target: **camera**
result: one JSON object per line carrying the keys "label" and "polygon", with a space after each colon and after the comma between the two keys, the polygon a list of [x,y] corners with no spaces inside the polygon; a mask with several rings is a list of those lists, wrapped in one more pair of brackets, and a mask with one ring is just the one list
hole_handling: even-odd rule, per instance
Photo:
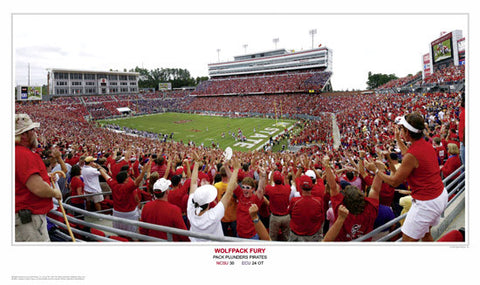
{"label": "camera", "polygon": [[30,210],[26,209],[21,209],[23,210],[19,210],[18,214],[20,218],[22,224],[26,224],[32,222],[32,215]]}

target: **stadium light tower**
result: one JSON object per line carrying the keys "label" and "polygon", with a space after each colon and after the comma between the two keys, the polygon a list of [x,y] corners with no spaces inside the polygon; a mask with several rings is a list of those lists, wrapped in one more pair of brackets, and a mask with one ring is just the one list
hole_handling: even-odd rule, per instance
{"label": "stadium light tower", "polygon": [[247,51],[248,44],[244,44],[243,47],[246,55],[246,49]]}
{"label": "stadium light tower", "polygon": [[315,29],[313,29],[309,31],[309,33],[312,37],[312,50],[314,46],[314,35],[317,34],[317,30]]}
{"label": "stadium light tower", "polygon": [[275,45],[275,49],[277,49],[277,43],[279,42],[279,38],[274,38],[273,41]]}
{"label": "stadium light tower", "polygon": [[219,57],[220,49],[215,50],[217,51],[218,62],[220,62]]}

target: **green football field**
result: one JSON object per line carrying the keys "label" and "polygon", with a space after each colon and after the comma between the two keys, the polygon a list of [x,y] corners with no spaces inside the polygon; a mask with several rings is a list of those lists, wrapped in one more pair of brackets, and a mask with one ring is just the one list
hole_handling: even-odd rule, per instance
{"label": "green football field", "polygon": [[[134,129],[170,135],[173,131],[175,141],[183,141],[184,144],[193,141],[197,145],[212,146],[212,142],[219,144],[220,148],[224,149],[228,146],[235,150],[244,151],[254,150],[261,147],[268,141],[270,137],[274,137],[284,131],[285,128],[291,128],[294,124],[295,120],[281,120],[258,118],[232,118],[191,114],[173,113],[158,114],[109,120],[103,120],[98,122],[102,124],[106,123],[119,125]],[[242,142],[232,137],[232,133],[238,137],[239,128],[247,140]]]}

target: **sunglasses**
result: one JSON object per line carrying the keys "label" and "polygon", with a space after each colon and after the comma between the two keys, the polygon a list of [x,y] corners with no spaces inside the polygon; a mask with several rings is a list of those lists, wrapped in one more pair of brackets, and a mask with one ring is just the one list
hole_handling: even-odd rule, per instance
{"label": "sunglasses", "polygon": [[241,185],[241,188],[244,190],[251,190],[252,188],[252,186],[246,185]]}

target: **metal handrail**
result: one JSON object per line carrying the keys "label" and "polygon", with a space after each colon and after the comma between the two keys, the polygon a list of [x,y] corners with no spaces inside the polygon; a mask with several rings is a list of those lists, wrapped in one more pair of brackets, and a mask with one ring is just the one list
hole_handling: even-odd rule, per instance
{"label": "metal handrail", "polygon": [[[92,227],[97,229],[106,231],[114,233],[119,235],[126,236],[133,238],[146,240],[151,241],[162,241],[164,240],[158,238],[147,236],[132,232],[114,228],[99,224],[92,223],[86,222],[80,219],[78,219],[74,217],[68,217],[69,221],[72,223],[83,225],[88,227]],[[56,215],[61,216],[63,214],[57,211],[52,211],[50,212]],[[106,219],[106,217],[111,217],[108,215],[99,215],[103,217],[102,218],[102,219]],[[76,232],[82,234],[87,232],[85,232],[78,230]],[[64,206],[65,208],[69,207],[74,208],[76,207],[74,207],[69,205],[65,207],[65,204]],[[103,241],[110,241],[108,240],[100,239]],[[88,233],[86,234],[90,234],[92,233]],[[131,220],[126,220],[129,221]]]}
{"label": "metal handrail", "polygon": [[70,196],[65,199],[64,204],[70,203],[69,202],[70,200],[74,198],[83,198],[95,196],[100,195],[109,195],[113,193],[110,191],[107,192],[101,192],[97,193],[87,194],[80,195]]}
{"label": "metal handrail", "polygon": [[[72,238],[67,234],[60,231],[56,231],[56,234],[61,236],[64,240],[67,240],[72,241]],[[83,240],[76,238],[76,240],[75,238],[76,242],[84,242]]]}
{"label": "metal handrail", "polygon": [[[363,241],[370,238],[379,233],[390,227],[406,217],[408,213],[404,213],[406,214],[401,215],[378,227],[373,230],[365,235],[362,236],[352,241]],[[386,237],[385,235],[382,239]]]}
{"label": "metal handrail", "polygon": [[[171,240],[171,234],[193,237],[212,241],[231,242],[249,242],[254,240],[230,237],[221,237],[209,234],[199,233],[186,230],[142,222],[140,221],[132,220],[91,212],[77,208],[67,204],[63,204],[64,208],[76,212],[80,213],[86,216],[123,223],[125,224],[134,225],[144,228],[165,232],[169,235],[168,240]],[[74,223],[82,224],[86,225],[125,236],[142,240],[157,241],[165,241],[165,240],[128,231],[113,228],[97,224],[93,224],[71,217],[68,218]],[[50,212],[59,215],[58,211],[53,210]]]}

